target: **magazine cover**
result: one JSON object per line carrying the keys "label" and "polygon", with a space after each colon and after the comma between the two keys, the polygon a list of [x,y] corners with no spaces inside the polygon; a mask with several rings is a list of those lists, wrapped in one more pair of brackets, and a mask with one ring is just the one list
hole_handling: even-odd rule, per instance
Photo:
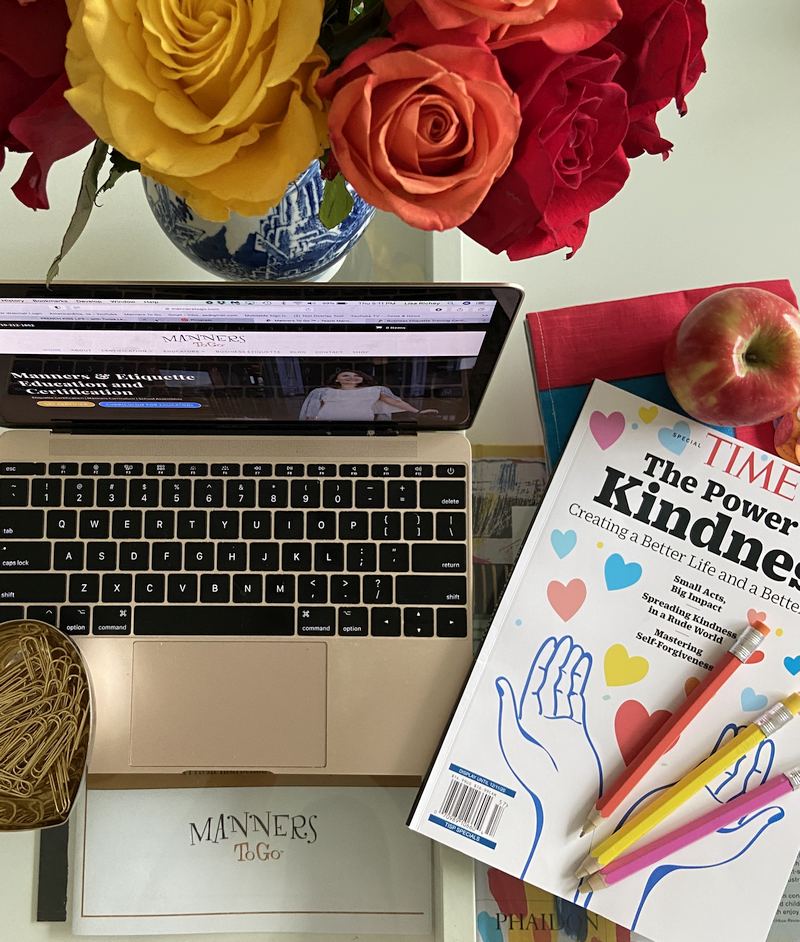
{"label": "magazine cover", "polygon": [[[409,822],[411,828],[659,942],[684,942],[688,925],[697,939],[754,942],[765,939],[800,846],[800,797],[790,794],[606,889],[588,893],[573,873],[594,846],[648,798],[676,781],[777,701],[800,688],[800,496],[800,468],[600,381],[594,384],[496,612],[486,640]],[[757,654],[743,666],[649,773],[609,822],[581,839],[578,832],[605,785],[617,777],[649,737],[712,668],[748,624],[761,619],[773,629]],[[673,813],[647,840],[688,822],[800,763],[800,720],[768,738]]]}

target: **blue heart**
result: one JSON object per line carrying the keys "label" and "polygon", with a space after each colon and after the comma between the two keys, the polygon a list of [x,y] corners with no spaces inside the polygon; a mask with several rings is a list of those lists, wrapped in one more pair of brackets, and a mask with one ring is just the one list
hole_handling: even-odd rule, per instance
{"label": "blue heart", "polygon": [[800,655],[792,657],[785,657],[783,663],[788,672],[793,676],[800,674]]}
{"label": "blue heart", "polygon": [[627,564],[620,554],[614,553],[605,561],[604,572],[605,580],[608,590],[612,591],[626,588],[638,582],[642,574],[642,568],[640,564],[633,562]]}
{"label": "blue heart", "polygon": [[577,535],[574,530],[562,531],[556,529],[551,532],[550,540],[554,550],[560,559],[564,558],[575,548],[577,541]]}
{"label": "blue heart", "polygon": [[756,694],[752,687],[746,687],[741,694],[741,706],[744,711],[759,711],[766,707],[769,701],[767,695]]}
{"label": "blue heart", "polygon": [[679,420],[672,428],[666,427],[662,427],[657,434],[661,445],[676,455],[681,455],[688,443],[691,431],[689,425],[685,421]]}

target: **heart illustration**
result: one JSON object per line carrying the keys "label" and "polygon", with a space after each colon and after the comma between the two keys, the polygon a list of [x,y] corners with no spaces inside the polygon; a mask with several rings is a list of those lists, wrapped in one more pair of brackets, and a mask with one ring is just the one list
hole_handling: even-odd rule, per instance
{"label": "heart illustration", "polygon": [[742,691],[740,699],[742,709],[746,711],[759,711],[766,707],[769,701],[767,695],[757,694],[752,687],[747,687]]}
{"label": "heart illustration", "polygon": [[624,686],[636,683],[643,679],[649,671],[649,663],[646,658],[639,656],[630,656],[624,645],[617,643],[608,648],[604,657],[604,672],[607,686]]}
{"label": "heart illustration", "polygon": [[562,531],[555,529],[550,534],[551,544],[558,557],[561,559],[565,558],[574,548],[577,542],[577,535],[574,530]]}
{"label": "heart illustration", "polygon": [[615,443],[621,436],[625,428],[625,416],[620,412],[614,412],[608,415],[595,410],[590,416],[589,427],[594,438],[601,449],[605,450]]}
{"label": "heart illustration", "polygon": [[656,417],[658,413],[658,408],[654,405],[649,407],[640,407],[638,414],[642,421],[647,424],[651,423]]}
{"label": "heart illustration", "polygon": [[748,624],[753,625],[757,622],[766,622],[767,617],[766,612],[756,610],[751,608],[747,613]]}
{"label": "heart illustration", "polygon": [[626,563],[620,554],[616,553],[609,556],[605,562],[604,571],[605,582],[609,591],[620,590],[631,586],[638,582],[642,574],[642,566],[636,562]]}
{"label": "heart illustration", "polygon": [[700,679],[694,676],[689,676],[686,680],[684,684],[684,689],[686,697],[690,696],[694,689],[701,683]]}
{"label": "heart illustration", "polygon": [[629,700],[622,703],[616,713],[614,723],[615,736],[621,755],[626,766],[632,762],[647,742],[670,717],[671,713],[666,710],[657,710],[651,715],[640,701]]}
{"label": "heart illustration", "polygon": [[658,433],[658,438],[662,446],[674,454],[681,455],[685,449],[690,437],[690,427],[685,421],[679,420],[672,428],[666,427],[662,427]]}
{"label": "heart illustration", "polygon": [[764,660],[764,652],[761,650],[757,650],[743,663],[750,665],[759,663]]}
{"label": "heart illustration", "polygon": [[572,618],[582,606],[586,598],[587,591],[585,583],[579,579],[573,579],[566,585],[556,580],[549,582],[547,589],[547,598],[554,611],[565,622]]}
{"label": "heart illustration", "polygon": [[786,656],[783,662],[786,669],[792,676],[797,676],[800,672],[800,655],[792,657]]}

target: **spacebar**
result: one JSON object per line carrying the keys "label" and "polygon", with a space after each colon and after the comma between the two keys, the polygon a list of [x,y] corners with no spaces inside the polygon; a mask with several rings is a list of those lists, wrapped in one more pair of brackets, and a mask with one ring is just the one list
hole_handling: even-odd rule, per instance
{"label": "spacebar", "polygon": [[138,605],[134,607],[134,635],[184,636],[231,636],[240,635],[255,636],[294,635],[294,608],[290,606],[243,606],[208,605],[200,606],[167,604],[162,606]]}

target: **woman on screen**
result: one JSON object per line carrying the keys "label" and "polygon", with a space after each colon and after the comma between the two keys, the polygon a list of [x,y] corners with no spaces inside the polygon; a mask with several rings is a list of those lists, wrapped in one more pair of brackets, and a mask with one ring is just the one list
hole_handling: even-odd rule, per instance
{"label": "woman on screen", "polygon": [[394,395],[389,388],[377,384],[375,378],[359,370],[337,370],[329,379],[325,386],[316,388],[307,395],[299,414],[300,420],[349,421],[374,421],[376,414],[390,414],[394,412],[408,412],[419,415],[439,412],[435,409],[420,410]]}

